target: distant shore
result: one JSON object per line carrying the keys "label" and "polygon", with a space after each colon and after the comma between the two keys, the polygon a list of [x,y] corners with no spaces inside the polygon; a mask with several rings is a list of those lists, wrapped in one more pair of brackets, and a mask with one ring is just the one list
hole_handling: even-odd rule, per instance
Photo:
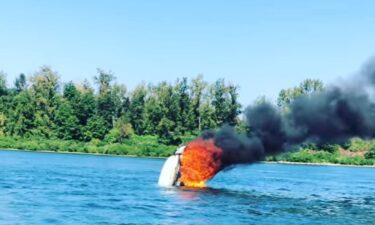
{"label": "distant shore", "polygon": [[359,167],[363,168],[364,167],[371,168],[375,168],[375,165],[358,165],[344,164],[326,163],[314,163],[302,162],[298,162],[280,161],[261,161],[261,163],[274,164],[284,164],[299,165],[303,165],[320,166],[332,166],[349,167]]}
{"label": "distant shore", "polygon": [[47,153],[65,154],[80,155],[84,155],[103,156],[124,157],[135,158],[141,158],[160,159],[164,159],[168,157],[160,157],[146,156],[128,155],[106,154],[108,153],[94,153],[76,152],[62,151],[44,150],[31,150],[23,149],[5,148],[0,148],[0,151],[15,151],[28,152]]}
{"label": "distant shore", "polygon": [[[135,158],[140,158],[161,159],[165,159],[168,157],[158,157],[148,156],[126,155],[107,154],[101,153],[96,153],[74,152],[63,151],[41,150],[29,150],[23,149],[5,148],[1,148],[0,151],[13,151],[30,152],[51,153],[63,154],[82,155],[104,156],[120,157]],[[331,166],[350,167],[371,168],[375,168],[375,165],[354,165],[346,164],[324,163],[316,163],[300,162],[278,161],[261,161],[257,163],[274,164],[280,164],[299,165],[320,166]]]}

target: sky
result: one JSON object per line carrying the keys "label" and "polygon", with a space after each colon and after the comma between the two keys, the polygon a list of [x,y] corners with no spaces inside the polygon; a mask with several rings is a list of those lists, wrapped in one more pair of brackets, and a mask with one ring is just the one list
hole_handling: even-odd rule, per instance
{"label": "sky", "polygon": [[39,0],[1,0],[0,5],[0,70],[6,73],[10,86],[20,73],[31,75],[43,65],[48,65],[58,72],[63,82],[71,81],[80,82],[86,79],[92,80],[97,68],[112,71],[117,78],[117,82],[125,84],[130,90],[142,82],[158,83],[165,80],[173,83],[177,78],[185,77],[192,78],[202,73],[207,81],[212,82],[219,78],[223,78],[227,81],[239,85],[240,102],[245,106],[263,94],[274,101],[281,89],[295,86],[307,78],[321,79],[324,83],[331,83],[339,79],[356,73],[365,62],[375,55],[375,1],[316,0],[306,1],[235,0],[231,1],[211,0],[170,1],[162,0],[155,1],[149,0],[101,0],[67,0],[61,1]]}

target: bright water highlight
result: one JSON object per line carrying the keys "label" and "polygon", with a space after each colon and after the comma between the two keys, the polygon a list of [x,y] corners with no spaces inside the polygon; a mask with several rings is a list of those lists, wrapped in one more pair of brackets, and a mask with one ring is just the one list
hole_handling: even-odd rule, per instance
{"label": "bright water highlight", "polygon": [[194,190],[179,188],[165,189],[157,186],[158,176],[164,160],[105,156],[79,155],[10,151],[0,151],[0,224],[16,225],[21,224],[33,225],[58,224],[169,224],[296,224],[375,224],[375,168],[367,168],[268,164],[260,164],[239,167],[219,174],[209,184],[210,188],[202,190]]}

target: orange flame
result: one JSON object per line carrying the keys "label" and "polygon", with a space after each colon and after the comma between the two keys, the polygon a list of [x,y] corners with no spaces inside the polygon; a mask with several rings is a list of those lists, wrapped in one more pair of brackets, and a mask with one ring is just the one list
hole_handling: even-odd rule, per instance
{"label": "orange flame", "polygon": [[181,166],[180,170],[181,174],[180,180],[185,186],[194,187],[206,187],[205,182],[213,177],[220,170],[221,166],[221,158],[223,150],[216,146],[215,145],[213,140],[205,140],[201,138],[196,140],[189,143],[186,147],[182,155],[181,160]]}

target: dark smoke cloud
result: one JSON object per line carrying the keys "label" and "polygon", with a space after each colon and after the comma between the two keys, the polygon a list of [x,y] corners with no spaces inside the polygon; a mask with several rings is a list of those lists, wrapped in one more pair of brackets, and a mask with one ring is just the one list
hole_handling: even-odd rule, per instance
{"label": "dark smoke cloud", "polygon": [[247,107],[244,114],[247,122],[251,128],[250,134],[246,135],[237,134],[233,128],[228,126],[224,126],[217,132],[207,132],[203,134],[203,138],[214,138],[215,144],[224,150],[223,160],[224,168],[237,164],[250,163],[264,159],[267,155],[275,155],[302,144],[311,142],[319,144],[336,143],[343,143],[352,137],[371,138],[375,138],[375,106],[374,102],[370,97],[375,91],[375,60],[373,60],[363,68],[360,74],[355,77],[354,81],[345,82],[339,86],[330,86],[321,92],[306,96],[301,96],[291,103],[289,111],[285,113],[281,112],[277,107],[269,103],[264,103],[252,105]]}
{"label": "dark smoke cloud", "polygon": [[362,69],[362,74],[364,74],[365,79],[366,79],[371,83],[369,84],[375,85],[375,56],[366,66],[365,64],[363,71]]}

